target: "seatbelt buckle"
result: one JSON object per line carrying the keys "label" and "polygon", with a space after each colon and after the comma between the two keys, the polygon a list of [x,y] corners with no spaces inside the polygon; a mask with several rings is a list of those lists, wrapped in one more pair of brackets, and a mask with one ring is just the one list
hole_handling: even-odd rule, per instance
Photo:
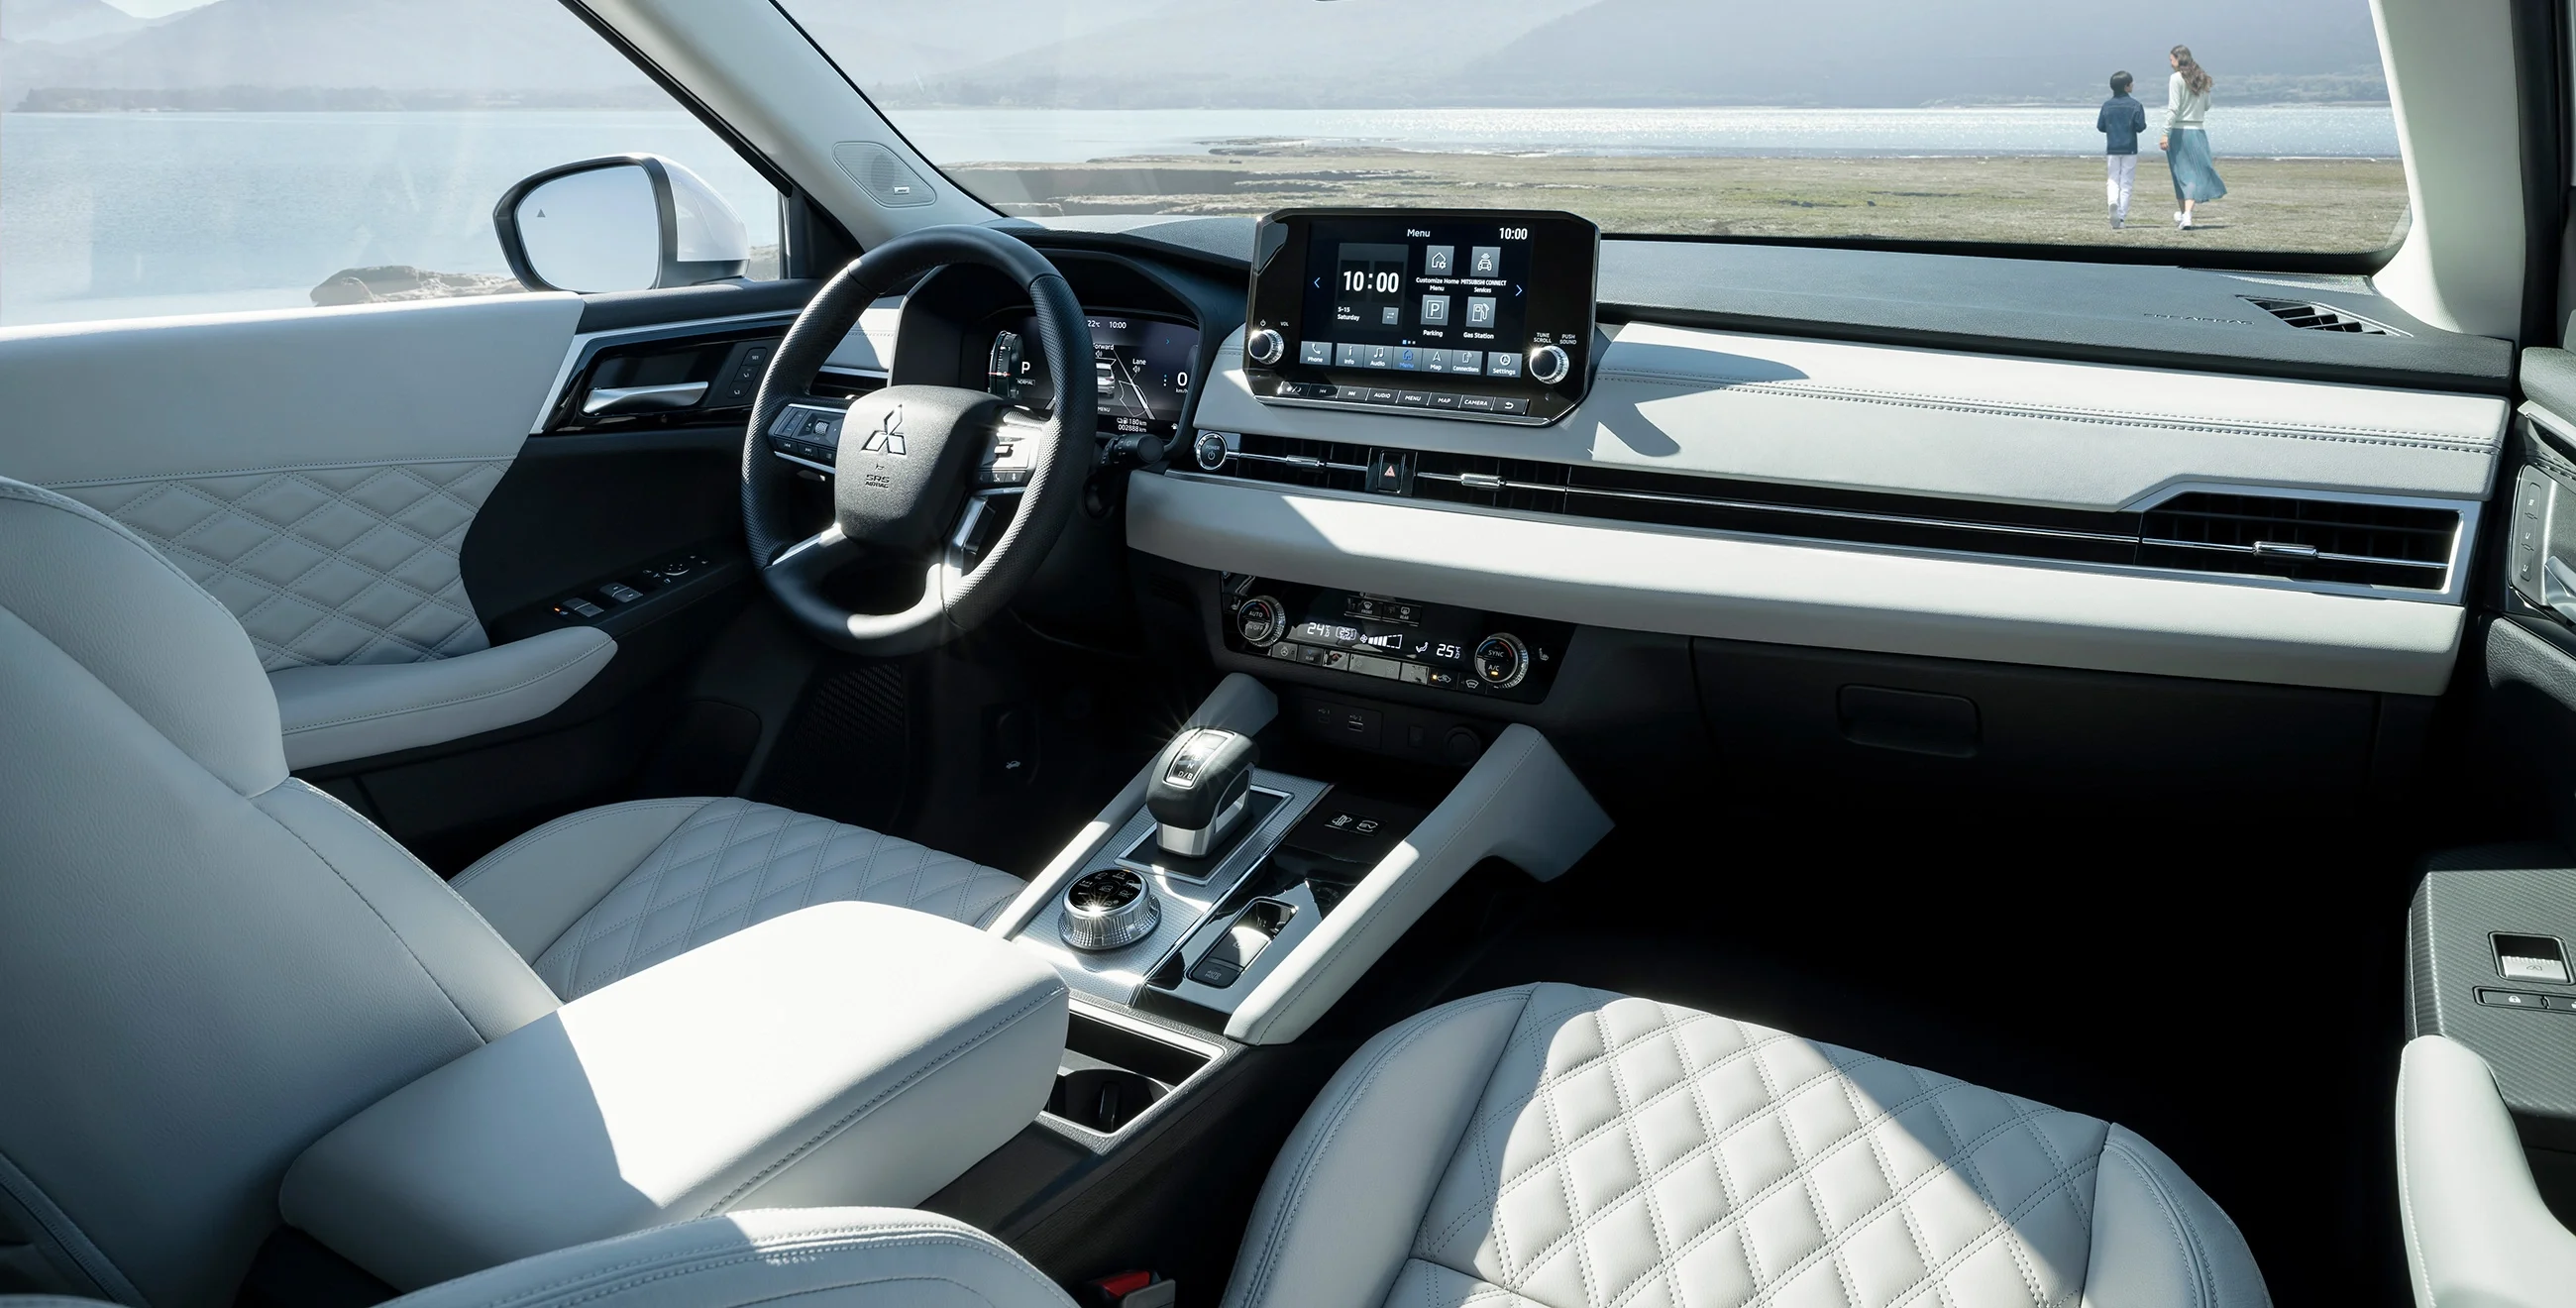
{"label": "seatbelt buckle", "polygon": [[1093,1308],[1172,1308],[1177,1296],[1177,1282],[1151,1271],[1138,1270],[1120,1273],[1086,1283],[1083,1287],[1082,1300]]}

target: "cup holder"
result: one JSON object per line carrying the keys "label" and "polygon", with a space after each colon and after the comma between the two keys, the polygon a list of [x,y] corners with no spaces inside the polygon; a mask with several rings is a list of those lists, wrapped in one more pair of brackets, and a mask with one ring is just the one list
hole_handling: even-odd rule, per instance
{"label": "cup holder", "polygon": [[1068,1072],[1057,1077],[1047,1111],[1070,1122],[1104,1134],[1114,1134],[1146,1108],[1170,1093],[1170,1088],[1138,1073],[1121,1068],[1099,1067]]}
{"label": "cup holder", "polygon": [[1049,1115],[1100,1134],[1115,1135],[1153,1105],[1167,1097],[1212,1062],[1214,1051],[1184,1047],[1131,1026],[1104,1021],[1077,1008],[1069,1017],[1067,1047],[1045,1111]]}

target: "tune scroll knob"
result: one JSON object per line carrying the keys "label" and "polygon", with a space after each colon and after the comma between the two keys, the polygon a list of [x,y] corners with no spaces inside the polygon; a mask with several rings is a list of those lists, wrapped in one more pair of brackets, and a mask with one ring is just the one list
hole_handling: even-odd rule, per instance
{"label": "tune scroll knob", "polygon": [[1552,386],[1564,381],[1571,373],[1571,358],[1561,346],[1545,345],[1533,349],[1528,356],[1528,375],[1543,384]]}
{"label": "tune scroll knob", "polygon": [[1258,366],[1267,367],[1279,363],[1285,356],[1285,340],[1277,331],[1264,328],[1254,331],[1246,338],[1245,355],[1249,361]]}
{"label": "tune scroll knob", "polygon": [[1257,595],[1245,599],[1236,610],[1235,620],[1237,633],[1247,646],[1254,648],[1266,648],[1278,641],[1285,632],[1284,608],[1279,601],[1269,595]]}

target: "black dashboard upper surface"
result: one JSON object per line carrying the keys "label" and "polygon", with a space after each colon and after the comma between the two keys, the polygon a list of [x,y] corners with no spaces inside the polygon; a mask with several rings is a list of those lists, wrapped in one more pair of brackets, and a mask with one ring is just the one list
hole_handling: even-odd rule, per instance
{"label": "black dashboard upper surface", "polygon": [[[2503,395],[2514,374],[2509,342],[2448,331],[2418,321],[2357,276],[2250,273],[2167,266],[1857,249],[1609,237],[1600,246],[1599,311],[1604,322],[1635,320],[2044,357]],[[1118,250],[1242,277],[1254,256],[1256,219],[1146,216],[1068,221],[1045,227],[1022,220],[1004,220],[1014,232],[1051,248]],[[2319,305],[2393,329],[2389,334],[2301,328],[2255,302],[2259,300]]]}

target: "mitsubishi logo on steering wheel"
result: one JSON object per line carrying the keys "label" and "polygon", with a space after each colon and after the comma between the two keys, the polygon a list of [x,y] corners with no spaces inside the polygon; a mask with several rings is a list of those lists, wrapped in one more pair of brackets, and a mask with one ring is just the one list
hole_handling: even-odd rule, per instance
{"label": "mitsubishi logo on steering wheel", "polygon": [[903,432],[903,405],[896,404],[884,414],[878,427],[864,438],[860,448],[862,453],[881,453],[896,457],[904,457],[907,453]]}

